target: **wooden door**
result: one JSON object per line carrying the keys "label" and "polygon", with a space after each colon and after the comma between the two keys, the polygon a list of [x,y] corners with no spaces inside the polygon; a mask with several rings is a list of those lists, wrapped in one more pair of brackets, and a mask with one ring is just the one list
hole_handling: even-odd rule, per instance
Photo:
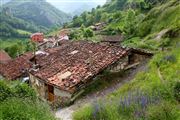
{"label": "wooden door", "polygon": [[48,100],[51,102],[55,101],[54,100],[54,87],[50,85],[48,85]]}

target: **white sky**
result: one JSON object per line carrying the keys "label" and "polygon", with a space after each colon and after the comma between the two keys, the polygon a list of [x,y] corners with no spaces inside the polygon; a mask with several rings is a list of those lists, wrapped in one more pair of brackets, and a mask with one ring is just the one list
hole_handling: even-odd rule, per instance
{"label": "white sky", "polygon": [[73,3],[78,2],[76,3],[80,2],[83,3],[81,2],[89,3],[93,2],[94,3],[99,3],[103,4],[107,1],[105,0],[47,0],[48,2],[53,3],[70,3],[68,2],[72,3],[73,1]]}
{"label": "white sky", "polygon": [[68,13],[69,11],[69,13],[72,12],[80,7],[82,7],[82,5],[86,5],[86,7],[89,3],[90,6],[96,7],[98,5],[102,5],[107,1],[105,0],[45,0],[55,6],[57,8],[63,11]]}
{"label": "white sky", "polygon": [[[106,0],[45,0],[55,6],[57,8],[63,11],[68,13],[69,12],[73,12],[75,10],[79,9],[84,6],[85,7],[89,7],[86,5],[88,5],[92,7],[96,7],[97,5],[101,5],[105,4]],[[1,6],[3,2],[4,4],[5,0],[1,0],[0,0],[0,4]],[[6,0],[7,3],[7,1],[11,1],[10,0]]]}

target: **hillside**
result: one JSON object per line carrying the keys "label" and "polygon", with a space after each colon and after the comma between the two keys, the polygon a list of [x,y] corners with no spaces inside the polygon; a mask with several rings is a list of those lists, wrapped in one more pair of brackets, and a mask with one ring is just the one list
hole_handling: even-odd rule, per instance
{"label": "hillside", "polygon": [[[68,27],[79,27],[83,25],[87,28],[90,26],[100,22],[105,22],[107,25],[100,31],[104,33],[102,34],[111,35],[118,34],[123,35],[125,39],[124,41],[124,45],[131,43],[139,41],[144,38],[143,45],[138,47],[146,47],[146,42],[151,42],[150,38],[154,36],[154,37],[160,32],[163,30],[168,29],[168,31],[177,29],[177,32],[178,30],[180,25],[179,21],[180,17],[180,11],[179,13],[180,6],[177,0],[173,0],[167,1],[168,0],[150,1],[139,0],[133,1],[119,0],[115,0],[103,6],[96,9],[92,9],[92,11],[90,12],[85,12],[78,17],[74,17],[72,22],[68,24],[67,28]],[[154,48],[150,48],[151,46],[148,48],[152,49]]]}
{"label": "hillside", "polygon": [[15,17],[22,19],[30,23],[37,25],[39,28],[39,30],[44,29],[46,29],[55,26],[60,26],[64,25],[62,24],[71,20],[71,17],[65,13],[57,9],[53,6],[44,0],[13,0],[7,3],[8,4],[3,5],[3,8],[10,9],[9,12],[9,14],[11,14]]}
{"label": "hillside", "polygon": [[37,27],[33,24],[30,23],[18,18],[14,17],[10,15],[8,15],[2,12],[0,15],[0,25],[1,23],[0,29],[1,33],[0,31],[0,36],[3,37],[17,37],[15,38],[19,37],[17,38],[29,37],[30,34],[34,32],[38,31],[38,27]]}
{"label": "hillside", "polygon": [[87,39],[84,35],[86,31],[91,29],[90,26],[100,22],[105,22],[106,26],[97,34],[96,30],[94,36],[88,36],[88,40],[96,41],[105,34],[109,36],[114,35],[122,35],[124,38],[120,45],[130,47],[139,48],[154,52],[154,56],[149,62],[147,70],[136,75],[136,76],[131,82],[127,83],[117,90],[104,98],[99,100],[95,103],[86,105],[73,113],[73,120],[81,120],[85,119],[92,120],[113,120],[117,119],[121,120],[153,120],[157,119],[162,120],[180,120],[179,105],[180,96],[179,94],[180,90],[179,75],[180,58],[179,54],[180,48],[180,21],[179,23],[180,15],[180,5],[178,0],[113,0],[113,1],[103,6],[93,10],[89,13],[85,12],[78,17],[74,17],[73,21],[68,26],[69,28],[74,27],[80,27],[77,31],[76,29],[72,35],[74,40]]}

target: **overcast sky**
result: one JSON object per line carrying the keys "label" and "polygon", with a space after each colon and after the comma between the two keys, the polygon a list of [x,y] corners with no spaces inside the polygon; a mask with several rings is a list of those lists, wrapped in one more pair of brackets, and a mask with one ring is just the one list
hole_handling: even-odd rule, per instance
{"label": "overcast sky", "polygon": [[106,2],[106,0],[46,0],[49,2],[54,4],[55,3],[70,3],[68,2],[72,3],[73,1],[73,3],[77,2],[82,3],[82,2],[89,3],[93,2],[94,3],[98,3],[102,4]]}
{"label": "overcast sky", "polygon": [[90,5],[88,6],[96,7],[98,5],[102,5],[107,1],[105,0],[48,0],[46,1],[50,3],[59,9],[64,11],[65,12],[72,12],[80,7],[84,5],[85,6]]}

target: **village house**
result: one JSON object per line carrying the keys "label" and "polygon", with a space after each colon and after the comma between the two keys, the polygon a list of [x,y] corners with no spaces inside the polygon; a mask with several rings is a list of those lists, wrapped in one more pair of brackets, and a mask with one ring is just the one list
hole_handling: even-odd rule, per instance
{"label": "village house", "polygon": [[61,41],[60,44],[62,44],[58,47],[47,49],[43,51],[36,51],[35,54],[31,52],[26,53],[8,62],[8,64],[0,64],[0,76],[8,80],[29,80],[29,84],[38,92],[39,97],[52,103],[57,106],[72,102],[83,92],[85,88],[89,86],[91,83],[95,82],[94,78],[99,75],[105,70],[112,72],[119,72],[123,70],[128,69],[133,66],[138,64],[146,58],[152,55],[151,53],[146,53],[142,51],[134,49],[126,48],[121,47],[108,44],[95,43],[84,41]]}
{"label": "village house", "polygon": [[36,43],[42,43],[44,40],[44,34],[42,33],[35,33],[30,36],[32,41]]}
{"label": "village house", "polygon": [[86,41],[65,41],[60,47],[54,48],[47,50],[45,54],[41,56],[37,56],[35,60],[38,68],[30,70],[30,83],[32,87],[36,89],[40,97],[50,102],[55,104],[60,105],[74,101],[84,90],[90,84],[94,82],[94,78],[103,71],[107,70],[111,72],[118,72],[125,69],[130,65],[136,64],[143,60],[146,56],[140,53],[136,52],[131,52],[131,49],[118,46],[107,45],[103,45],[95,43],[91,43]]}
{"label": "village house", "polygon": [[4,64],[7,63],[13,59],[8,55],[9,54],[4,51],[5,50],[0,50],[0,63]]}
{"label": "village house", "polygon": [[28,68],[29,70],[32,66],[32,62],[31,64],[28,60],[32,58],[33,56],[34,55],[30,52],[27,53],[16,58],[9,61],[9,62],[2,64],[0,62],[0,77],[1,79],[12,80],[22,80],[28,77],[29,76],[28,73]]}
{"label": "village house", "polygon": [[69,30],[67,29],[62,29],[59,33],[59,34],[54,36],[50,36],[47,38],[43,39],[43,41],[39,42],[38,42],[37,46],[38,50],[43,50],[41,51],[51,48],[57,47],[61,44],[59,44],[60,41],[69,40],[69,35],[68,37],[69,33]]}

